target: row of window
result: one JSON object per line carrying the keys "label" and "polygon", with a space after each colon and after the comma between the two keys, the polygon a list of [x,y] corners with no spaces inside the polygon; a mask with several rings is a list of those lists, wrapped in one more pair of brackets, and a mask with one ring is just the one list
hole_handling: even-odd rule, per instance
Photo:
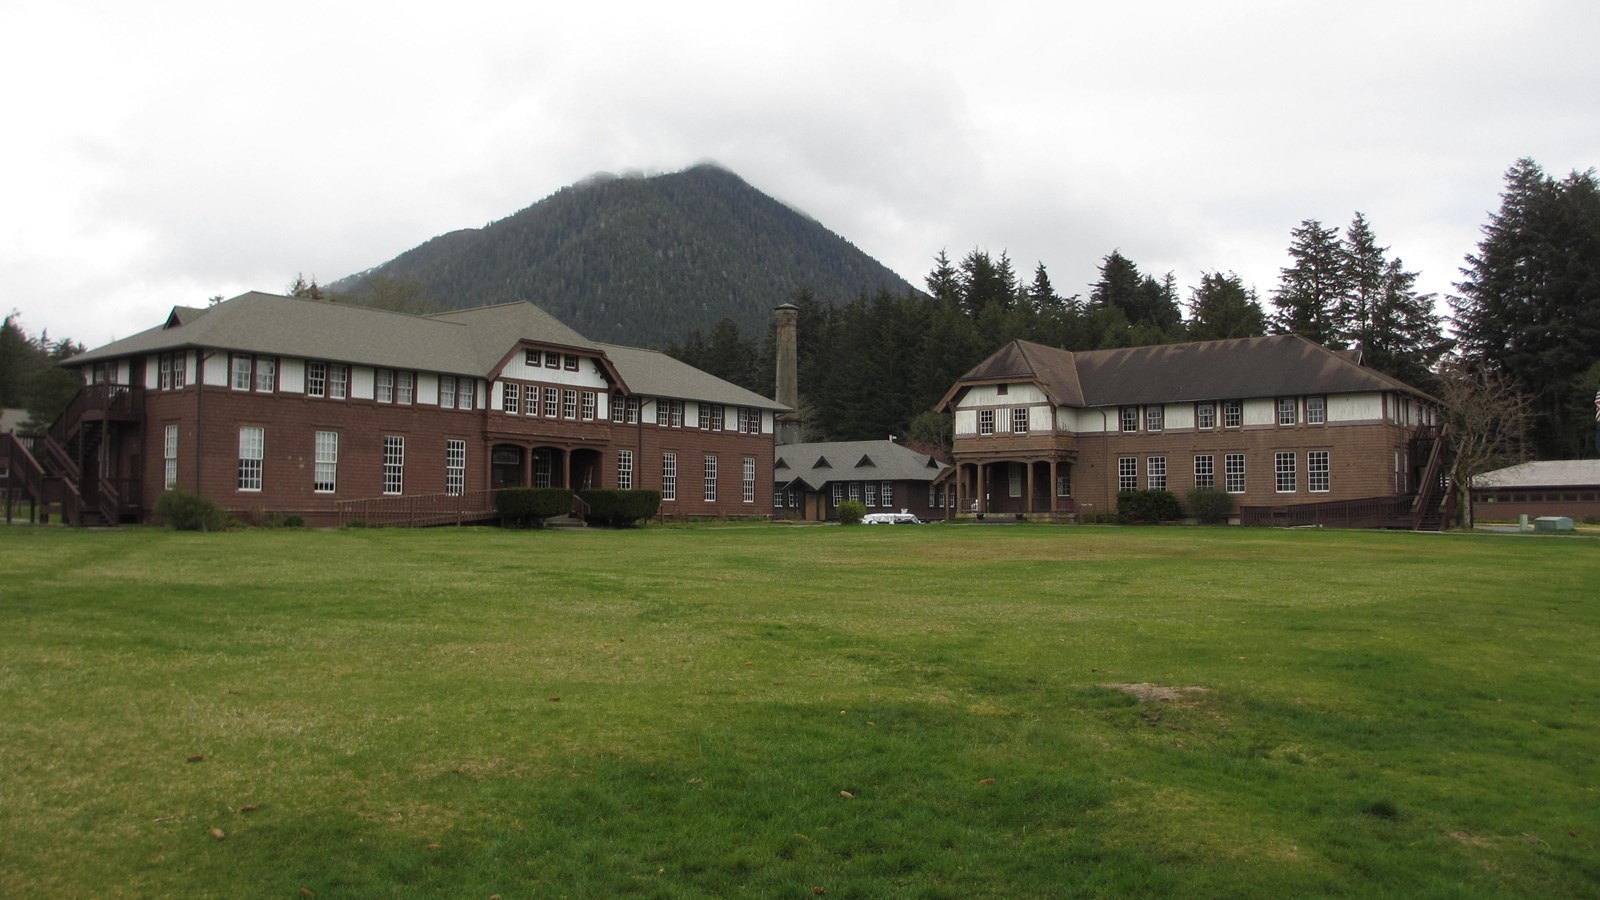
{"label": "row of window", "polygon": [[1504,503],[1577,502],[1595,502],[1600,495],[1592,491],[1577,492],[1573,491],[1525,492],[1512,492],[1501,490],[1494,492],[1475,492],[1474,498],[1476,502],[1491,503],[1500,502]]}
{"label": "row of window", "polygon": [[[260,492],[264,486],[265,431],[263,426],[241,426],[239,434],[237,489],[244,492]],[[333,493],[337,491],[339,456],[339,433],[334,431],[317,431],[314,436],[312,481],[314,493]],[[405,436],[385,435],[383,449],[382,490],[385,495],[400,495],[404,490]],[[446,493],[458,496],[464,492],[466,477],[466,441],[459,439],[446,439]],[[178,425],[167,425],[163,434],[164,487],[170,491],[177,486],[178,450]]]}
{"label": "row of window", "polygon": [[[1125,433],[1139,432],[1142,428],[1147,432],[1160,432],[1164,430],[1165,405],[1120,406],[1120,430]],[[1300,397],[1283,397],[1276,400],[1276,421],[1279,426],[1292,426],[1300,424],[1302,410]],[[1214,400],[1194,403],[1195,429],[1201,431],[1215,430],[1217,426],[1218,403]],[[1318,425],[1326,423],[1326,398],[1320,395],[1304,397],[1304,424]],[[1220,403],[1222,427],[1226,429],[1242,428],[1243,404],[1238,400],[1227,400]]]}
{"label": "row of window", "polygon": [[1029,410],[1025,406],[996,409],[982,409],[978,411],[979,434],[984,435],[991,435],[995,433],[997,422],[1009,422],[1010,433],[1025,434],[1029,431]]}
{"label": "row of window", "polygon": [[520,413],[529,417],[542,416],[546,418],[591,421],[596,418],[597,406],[597,393],[593,391],[526,385],[514,382],[503,382],[502,387],[502,410],[508,414],[516,415]]}
{"label": "row of window", "polygon": [[833,482],[832,487],[832,504],[836,507],[847,499],[851,501],[861,502],[868,507],[893,507],[895,502],[894,498],[893,483],[889,481],[873,482]]}
{"label": "row of window", "polygon": [[[1314,493],[1324,493],[1331,490],[1330,450],[1306,451],[1305,470],[1307,491]],[[1299,491],[1299,473],[1297,456],[1293,451],[1274,452],[1274,484],[1276,493],[1293,493]],[[1228,453],[1224,455],[1223,486],[1228,493],[1241,494],[1246,492],[1246,455],[1242,453]],[[1150,456],[1145,459],[1145,490],[1167,490],[1168,472],[1166,456]],[[1198,454],[1193,457],[1194,486],[1200,488],[1216,488],[1216,460],[1214,454]],[[1139,490],[1139,461],[1137,457],[1126,456],[1118,458],[1118,491]]]}
{"label": "row of window", "polygon": [[[677,497],[678,454],[668,450],[662,454],[662,480],[661,495],[663,501],[675,501]],[[714,454],[704,454],[703,459],[703,480],[702,497],[705,502],[714,502],[718,500],[719,457]],[[757,465],[755,456],[745,456],[742,460],[742,503],[755,503]],[[633,489],[634,455],[632,450],[619,450],[617,460],[617,481],[619,489]]]}
{"label": "row of window", "polygon": [[563,369],[567,371],[578,371],[580,357],[572,354],[564,354],[554,351],[543,351],[530,349],[525,351],[525,365],[530,368],[538,368],[542,364],[545,369]]}
{"label": "row of window", "polygon": [[[230,358],[230,386],[233,390],[269,393],[277,390],[278,372],[277,359],[273,357],[232,354]],[[347,364],[308,360],[305,371],[305,393],[307,397],[340,400],[349,399],[351,369]],[[374,371],[374,400],[381,404],[410,405],[416,402],[416,374],[412,371],[379,368]],[[475,378],[439,375],[437,406],[448,409],[473,410],[475,403]],[[160,357],[162,389],[176,389],[184,387],[184,354],[171,354]]]}

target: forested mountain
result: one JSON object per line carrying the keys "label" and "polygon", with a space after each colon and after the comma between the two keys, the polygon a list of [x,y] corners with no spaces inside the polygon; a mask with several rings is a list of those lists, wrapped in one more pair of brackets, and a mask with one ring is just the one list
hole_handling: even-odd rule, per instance
{"label": "forested mountain", "polygon": [[775,307],[803,289],[834,303],[885,289],[898,293],[912,289],[907,282],[821,224],[755,189],[730,171],[708,164],[680,172],[652,177],[596,177],[561,190],[534,205],[484,227],[443,234],[375,268],[324,286],[331,293],[368,294],[400,283],[440,306],[462,308],[522,300],[532,301],[590,339],[658,346],[728,318],[746,332],[759,333]]}

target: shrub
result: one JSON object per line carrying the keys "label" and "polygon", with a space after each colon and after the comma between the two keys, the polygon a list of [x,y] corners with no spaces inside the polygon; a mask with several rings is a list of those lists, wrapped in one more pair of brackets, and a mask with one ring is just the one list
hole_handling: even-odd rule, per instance
{"label": "shrub", "polygon": [[1233,510],[1233,497],[1224,491],[1213,487],[1196,487],[1187,493],[1185,499],[1189,514],[1203,524],[1213,524],[1227,521]]}
{"label": "shrub", "polygon": [[305,521],[303,517],[298,515],[291,515],[284,518],[282,522],[283,527],[290,528],[301,528],[305,526]]}
{"label": "shrub", "polygon": [[571,511],[573,491],[563,488],[505,488],[496,492],[495,503],[503,527],[521,528],[540,527],[545,519],[567,514]]}
{"label": "shrub", "polygon": [[228,515],[220,506],[202,497],[182,490],[175,490],[164,493],[156,502],[153,511],[157,520],[177,530],[209,532],[226,530],[228,523]]}
{"label": "shrub", "polygon": [[578,494],[588,507],[586,521],[592,524],[600,524],[612,527],[627,527],[655,515],[659,511],[661,499],[659,491],[646,490],[593,489],[582,491]]}
{"label": "shrub", "polygon": [[1122,521],[1132,523],[1154,523],[1179,520],[1183,514],[1177,498],[1171,492],[1164,490],[1146,490],[1142,491],[1126,491],[1118,494],[1117,511]]}
{"label": "shrub", "polygon": [[846,525],[855,525],[861,522],[866,513],[866,507],[862,501],[848,500],[838,504],[837,511],[840,523]]}

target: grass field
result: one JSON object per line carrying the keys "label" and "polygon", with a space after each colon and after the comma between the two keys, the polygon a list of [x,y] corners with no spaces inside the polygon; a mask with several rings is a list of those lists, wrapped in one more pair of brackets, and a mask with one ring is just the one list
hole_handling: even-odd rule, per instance
{"label": "grass field", "polygon": [[1600,541],[1590,538],[1176,528],[942,526],[885,528],[704,527],[543,533],[480,529],[232,532],[212,535],[13,527],[0,534],[0,896],[520,896],[999,897],[1568,897],[1600,895]]}

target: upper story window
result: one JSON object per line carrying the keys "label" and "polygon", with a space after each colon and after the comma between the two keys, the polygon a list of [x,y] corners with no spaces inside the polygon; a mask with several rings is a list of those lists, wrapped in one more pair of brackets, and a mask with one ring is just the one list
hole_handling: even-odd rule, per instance
{"label": "upper story window", "polygon": [[1277,399],[1277,423],[1281,426],[1288,426],[1296,424],[1298,420],[1298,403],[1295,397],[1286,397]]}
{"label": "upper story window", "polygon": [[1000,384],[996,386],[996,394],[1000,396],[1004,396],[1008,395],[1009,384]]}
{"label": "upper story window", "polygon": [[414,397],[414,373],[407,371],[398,372],[396,387],[396,402],[405,405],[412,404]]}
{"label": "upper story window", "polygon": [[544,351],[544,367],[551,369],[555,369],[560,367],[560,360],[561,354],[551,351]]}
{"label": "upper story window", "polygon": [[502,408],[505,413],[514,415],[518,413],[521,406],[520,385],[513,382],[503,382],[502,387]]}
{"label": "upper story window", "polygon": [[588,421],[593,421],[596,417],[597,403],[597,397],[595,392],[591,391],[584,391],[581,396],[581,419]]}
{"label": "upper story window", "polygon": [[621,392],[613,392],[611,396],[610,414],[612,423],[622,424],[625,420],[625,399]]}
{"label": "upper story window", "polygon": [[376,375],[375,400],[380,403],[392,403],[394,399],[394,388],[395,374],[394,370],[384,369],[377,369]]}
{"label": "upper story window", "polygon": [[1120,427],[1122,432],[1134,432],[1138,431],[1139,425],[1139,408],[1136,406],[1128,406],[1120,408]]}
{"label": "upper story window", "polygon": [[1324,424],[1326,420],[1326,397],[1320,396],[1308,396],[1305,401],[1307,424]]}
{"label": "upper story window", "polygon": [[1158,432],[1163,430],[1164,422],[1164,407],[1160,405],[1153,405],[1146,408],[1146,430],[1152,432]]}
{"label": "upper story window", "polygon": [[159,359],[160,372],[159,377],[160,390],[172,390],[181,389],[185,386],[186,378],[186,353],[162,354]]}
{"label": "upper story window", "polygon": [[1242,402],[1237,400],[1230,400],[1223,403],[1223,423],[1225,428],[1239,428],[1242,424]]}
{"label": "upper story window", "polygon": [[455,376],[441,375],[439,379],[439,398],[438,403],[441,408],[451,408],[455,405],[456,381]]}
{"label": "upper story window", "polygon": [[640,422],[641,400],[638,396],[631,396],[627,398],[626,405],[627,408],[626,417],[627,424],[637,424]]}
{"label": "upper story window", "polygon": [[311,397],[325,397],[327,378],[327,364],[319,361],[309,361],[306,368],[306,394]]}
{"label": "upper story window", "polygon": [[536,368],[540,365],[541,357],[540,351],[529,349],[525,351],[524,363],[526,367]]}
{"label": "upper story window", "polygon": [[1212,430],[1216,426],[1215,406],[1214,402],[1202,402],[1196,404],[1195,410],[1196,426],[1197,430]]}
{"label": "upper story window", "polygon": [[578,371],[579,367],[579,357],[571,354],[567,354],[563,356],[563,368],[567,371]]}
{"label": "upper story window", "polygon": [[979,435],[993,435],[995,426],[995,412],[991,409],[983,409],[978,412]]}
{"label": "upper story window", "polygon": [[1020,434],[1026,434],[1028,431],[1029,410],[1025,407],[1014,407],[1011,412],[1011,425],[1013,433]]}
{"label": "upper story window", "polygon": [[276,359],[266,357],[257,357],[255,361],[255,391],[260,392],[272,392],[276,385]]}

